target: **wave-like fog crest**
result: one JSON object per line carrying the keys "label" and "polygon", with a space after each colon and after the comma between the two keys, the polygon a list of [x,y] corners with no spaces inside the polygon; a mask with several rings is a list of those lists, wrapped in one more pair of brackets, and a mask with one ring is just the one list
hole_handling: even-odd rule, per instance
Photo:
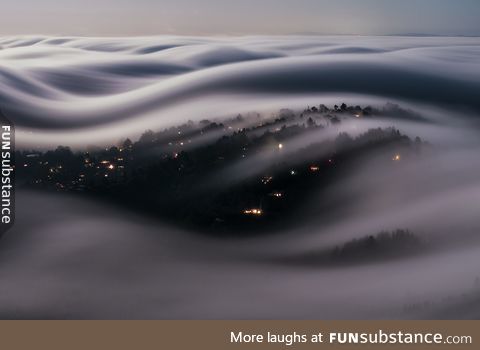
{"label": "wave-like fog crest", "polygon": [[[152,37],[146,38],[67,38],[37,37],[32,38],[5,38],[0,40],[0,105],[21,130],[19,142],[32,144],[63,141],[67,132],[71,143],[77,144],[88,135],[91,142],[117,139],[128,134],[137,134],[149,128],[159,128],[192,119],[226,115],[240,105],[253,111],[285,107],[285,101],[295,104],[306,99],[314,105],[326,94],[354,94],[462,108],[479,109],[480,73],[478,56],[480,45],[479,38],[332,37],[260,37],[226,38]],[[269,99],[267,107],[259,95]]]}
{"label": "wave-like fog crest", "polygon": [[[396,102],[420,115],[419,119],[388,115],[343,119],[340,124],[284,140],[282,153],[288,161],[310,144],[333,139],[342,131],[354,137],[371,129],[393,127],[413,140],[417,135],[427,142],[425,152],[393,162],[391,153],[379,149],[357,158],[354,166],[335,177],[328,186],[312,189],[291,225],[274,234],[231,241],[202,236],[197,232],[187,232],[83,198],[19,191],[16,225],[0,246],[0,317],[111,318],[380,318],[478,317],[479,241],[478,204],[480,200],[479,122],[480,98],[480,42],[479,38],[309,37],[182,38],[176,37],[126,38],[60,38],[54,37],[0,38],[0,104],[17,126],[19,146],[38,147],[63,145],[84,147],[88,143],[108,143],[146,131],[197,119],[231,116],[251,111],[267,116],[281,108],[301,109],[318,104],[382,105],[387,101]],[[377,261],[371,256],[359,263],[325,265],[324,252],[377,233],[407,228],[422,242],[421,248]],[[236,161],[216,175],[206,186],[226,187],[249,178],[261,176],[278,158],[271,149]]]}

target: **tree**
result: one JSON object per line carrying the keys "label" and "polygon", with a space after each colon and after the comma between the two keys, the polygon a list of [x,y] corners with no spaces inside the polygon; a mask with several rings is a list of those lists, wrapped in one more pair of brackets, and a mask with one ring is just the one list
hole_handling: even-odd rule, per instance
{"label": "tree", "polygon": [[123,146],[123,149],[131,149],[133,145],[132,141],[128,138],[123,142],[122,148]]}
{"label": "tree", "polygon": [[314,120],[310,117],[309,117],[307,121],[307,126],[310,128],[316,126],[316,124]]}
{"label": "tree", "polygon": [[139,140],[140,143],[150,143],[154,141],[155,139],[155,133],[151,130],[146,130],[141,136]]}

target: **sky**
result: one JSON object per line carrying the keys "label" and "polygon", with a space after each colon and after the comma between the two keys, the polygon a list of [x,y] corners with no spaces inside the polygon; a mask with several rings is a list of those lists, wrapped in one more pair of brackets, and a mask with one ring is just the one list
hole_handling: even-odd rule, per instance
{"label": "sky", "polygon": [[111,36],[131,36],[164,34],[185,35],[194,35],[321,34],[349,34],[372,35],[411,34],[451,35],[480,35],[480,1],[475,0],[273,0],[80,0],[2,0],[0,35],[46,34],[50,35]]}

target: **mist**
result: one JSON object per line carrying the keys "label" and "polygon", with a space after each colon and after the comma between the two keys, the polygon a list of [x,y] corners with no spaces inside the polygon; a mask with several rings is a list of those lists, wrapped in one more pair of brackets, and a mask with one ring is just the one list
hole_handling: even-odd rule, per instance
{"label": "mist", "polygon": [[[290,164],[329,154],[322,146],[306,153],[308,146],[334,141],[343,132],[355,138],[375,128],[394,128],[414,142],[417,137],[426,143],[422,150],[411,154],[374,149],[364,154],[323,188],[312,188],[294,222],[268,234],[227,237],[211,236],[128,210],[124,206],[86,196],[21,189],[17,192],[16,224],[0,243],[0,318],[105,319],[379,319],[478,318],[480,311],[480,223],[478,219],[480,198],[480,125],[477,114],[480,109],[480,41],[476,38],[296,37],[264,37],[218,38],[162,37],[105,39],[82,38],[5,38],[0,40],[0,107],[17,126],[17,146],[22,149],[55,147],[60,144],[81,149],[92,143],[101,145],[139,135],[147,129],[158,130],[190,120],[225,120],[242,113],[258,113],[258,124],[275,118],[283,107],[299,113],[308,106],[341,104],[381,107],[395,102],[410,113],[354,118],[283,141],[280,161]],[[322,253],[382,232],[400,229],[410,230],[421,243],[418,249],[379,259],[368,255],[360,262],[325,263]],[[280,159],[277,144],[219,170],[214,177],[194,183],[197,188],[228,188],[248,178],[260,177]],[[207,137],[189,145],[192,150],[215,140]]]}
{"label": "mist", "polygon": [[135,137],[150,128],[160,129],[189,120],[226,116],[243,112],[271,112],[275,110],[328,102],[327,96],[355,95],[392,101],[404,100],[416,103],[478,110],[479,73],[478,62],[479,38],[351,37],[300,37],[254,37],[226,38],[165,37],[103,39],[97,38],[14,37],[1,39],[0,98],[2,109],[17,126],[19,146],[67,144],[78,147],[86,137],[94,143],[104,143],[128,136]]}

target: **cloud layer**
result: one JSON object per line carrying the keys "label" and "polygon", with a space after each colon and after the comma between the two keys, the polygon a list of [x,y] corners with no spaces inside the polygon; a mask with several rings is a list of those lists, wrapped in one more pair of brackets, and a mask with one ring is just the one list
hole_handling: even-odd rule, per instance
{"label": "cloud layer", "polygon": [[[0,318],[312,318],[409,318],[478,318],[480,251],[478,209],[480,201],[480,132],[478,114],[480,107],[480,40],[472,38],[305,37],[185,38],[172,37],[117,39],[64,38],[36,37],[0,39],[0,104],[16,124],[20,146],[78,145],[101,143],[193,119],[233,116],[242,111],[268,112],[322,103],[375,104],[398,101],[421,115],[419,120],[386,115],[381,118],[360,118],[284,141],[283,153],[289,157],[310,144],[335,137],[341,131],[355,135],[372,128],[393,126],[411,137],[419,136],[431,143],[431,151],[402,161],[399,167],[392,165],[391,154],[372,152],[320,193],[313,189],[297,225],[271,235],[232,241],[202,236],[197,232],[188,232],[84,198],[18,191],[16,224],[0,244]],[[319,266],[300,259],[313,251],[323,251],[385,230],[409,229],[430,248],[420,254],[402,256],[397,259],[339,266]],[[210,186],[225,186],[225,182],[240,181],[252,176],[261,176],[272,160],[272,151],[240,160],[211,179]]]}
{"label": "cloud layer", "polygon": [[433,105],[476,110],[480,109],[480,71],[479,66],[480,40],[474,38],[325,37],[254,37],[228,38],[162,37],[105,39],[83,38],[24,37],[0,39],[0,105],[20,129],[19,144],[40,145],[50,142],[80,144],[86,137],[93,142],[106,142],[120,137],[136,135],[149,128],[156,129],[192,119],[230,115],[242,110],[257,111],[299,106],[327,101],[329,96],[355,95]]}

